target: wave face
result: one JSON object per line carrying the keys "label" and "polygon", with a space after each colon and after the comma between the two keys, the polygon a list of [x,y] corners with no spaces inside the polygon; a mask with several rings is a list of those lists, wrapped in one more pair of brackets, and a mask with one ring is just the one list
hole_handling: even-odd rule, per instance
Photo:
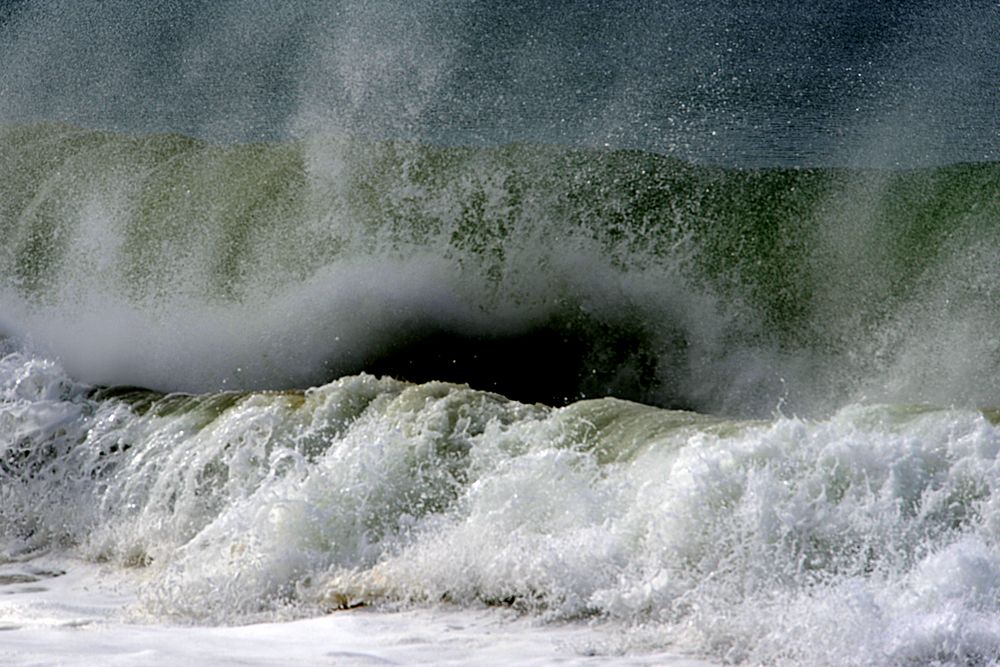
{"label": "wave face", "polygon": [[989,405],[997,403],[998,352],[995,344],[1000,168],[991,163],[908,170],[741,170],[703,167],[639,151],[593,151],[517,144],[491,148],[444,147],[410,142],[325,138],[287,143],[219,146],[173,135],[125,136],[52,125],[8,126],[0,135],[0,225],[6,242],[0,252],[0,324],[5,332],[59,358],[71,375],[91,383],[189,391],[304,387],[363,371],[415,381],[451,380],[532,402],[560,405],[586,397],[615,396],[657,405],[745,415],[768,414],[777,404],[798,412],[828,410],[858,397],[898,403]]}

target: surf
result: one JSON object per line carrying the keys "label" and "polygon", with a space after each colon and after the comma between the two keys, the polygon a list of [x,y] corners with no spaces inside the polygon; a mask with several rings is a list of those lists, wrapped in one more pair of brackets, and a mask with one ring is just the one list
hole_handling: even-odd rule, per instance
{"label": "surf", "polygon": [[[350,376],[304,391],[229,392],[187,395],[92,387],[73,381],[53,362],[13,352],[3,356],[0,419],[6,437],[0,452],[0,520],[5,558],[14,562],[70,547],[79,557],[141,572],[131,615],[218,624],[289,620],[365,605],[387,610],[437,604],[498,607],[552,621],[613,623],[627,650],[664,645],[713,654],[725,660],[758,661],[791,651],[804,662],[887,654],[893,659],[921,661],[942,653],[967,657],[995,652],[993,580],[997,429],[980,411],[897,405],[849,405],[822,419],[780,417],[746,420],[667,410],[612,398],[578,401],[561,408],[519,403],[499,395],[444,382],[413,384],[368,375]],[[939,616],[941,604],[953,609],[955,623]]]}
{"label": "surf", "polygon": [[776,665],[992,664],[1000,658],[997,427],[1000,147],[996,130],[996,13],[968,3],[782,3],[545,3],[173,2],[146,9],[108,0],[98,13],[80,3],[37,0],[0,6],[0,495],[0,661],[16,664],[134,661],[286,664],[291,660],[501,663],[514,661],[649,664],[685,659]]}

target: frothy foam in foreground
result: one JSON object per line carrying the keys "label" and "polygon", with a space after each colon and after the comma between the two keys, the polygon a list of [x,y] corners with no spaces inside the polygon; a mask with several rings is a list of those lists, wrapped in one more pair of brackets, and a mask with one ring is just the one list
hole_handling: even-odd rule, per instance
{"label": "frothy foam in foreground", "polygon": [[508,606],[554,619],[605,618],[624,625],[631,649],[669,644],[726,659],[767,663],[858,664],[987,660],[1000,654],[997,622],[1000,576],[995,569],[1000,438],[995,427],[978,411],[854,405],[817,422],[783,417],[759,421],[736,421],[606,399],[578,402],[561,409],[525,405],[449,383],[414,385],[368,376],[349,377],[305,392],[226,393],[197,396],[95,391],[70,381],[53,363],[15,353],[4,358],[4,441],[1,518],[7,553],[73,543],[88,557],[145,567],[138,613],[232,622],[365,604],[438,603]]}

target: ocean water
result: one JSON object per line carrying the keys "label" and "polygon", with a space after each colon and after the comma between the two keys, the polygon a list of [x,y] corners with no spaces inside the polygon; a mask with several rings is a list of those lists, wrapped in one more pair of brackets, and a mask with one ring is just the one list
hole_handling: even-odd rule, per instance
{"label": "ocean water", "polygon": [[511,663],[879,665],[985,665],[1000,662],[1000,138],[996,3],[743,3],[715,0],[695,3],[417,3],[407,8],[357,3],[161,3],[155,8],[40,1],[0,3],[0,560],[0,658],[10,663],[257,664]]}

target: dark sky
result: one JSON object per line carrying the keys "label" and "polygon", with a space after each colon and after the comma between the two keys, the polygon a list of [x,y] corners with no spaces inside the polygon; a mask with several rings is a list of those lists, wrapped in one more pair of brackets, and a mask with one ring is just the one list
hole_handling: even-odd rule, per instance
{"label": "dark sky", "polygon": [[388,3],[179,0],[138,4],[130,1],[0,0],[2,67],[0,74],[0,119],[48,119],[136,132],[172,130],[223,140],[249,140],[328,131],[401,135],[463,142],[525,140],[638,147],[713,161],[741,163],[799,163],[878,160],[929,161],[1000,159],[998,130],[1000,6],[994,2],[796,1],[681,0],[672,2],[417,2],[389,8]]}

